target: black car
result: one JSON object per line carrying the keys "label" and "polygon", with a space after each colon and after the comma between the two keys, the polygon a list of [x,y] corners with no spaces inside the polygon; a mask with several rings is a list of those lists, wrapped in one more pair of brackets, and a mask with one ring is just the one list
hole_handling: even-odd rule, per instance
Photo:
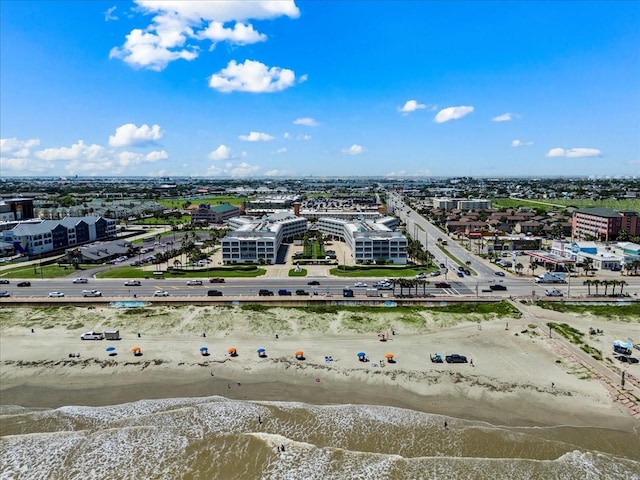
{"label": "black car", "polygon": [[297,289],[299,290],[296,290],[295,294],[301,296],[308,296],[309,294],[308,292],[302,289]]}
{"label": "black car", "polygon": [[312,280],[308,282],[307,281],[307,285],[313,285],[315,286],[320,285],[320,282],[317,280]]}
{"label": "black car", "polygon": [[504,285],[498,284],[493,284],[495,285],[490,285],[489,289],[494,290],[506,291],[507,289],[508,288]]}
{"label": "black car", "polygon": [[466,363],[468,362],[466,357],[462,355],[456,354],[446,355],[445,359],[447,363]]}
{"label": "black car", "polygon": [[223,296],[223,292],[219,290],[208,290],[207,295],[210,296]]}
{"label": "black car", "polygon": [[11,296],[10,292],[6,291],[0,291],[0,297],[3,297],[7,298]]}
{"label": "black car", "polygon": [[28,281],[25,281],[17,283],[17,287],[30,287],[31,285],[32,284]]}
{"label": "black car", "polygon": [[264,289],[260,289],[259,292],[259,296],[273,296],[274,294],[274,292],[270,290]]}
{"label": "black car", "polygon": [[9,280],[5,279],[0,279],[0,284],[9,284],[10,282]]}
{"label": "black car", "polygon": [[439,282],[435,284],[436,289],[437,288],[451,288],[451,284],[444,282]]}
{"label": "black car", "polygon": [[496,271],[495,274],[496,276],[500,276],[504,277],[505,275],[505,273],[501,271]]}
{"label": "black car", "polygon": [[637,358],[629,356],[618,356],[617,359],[622,362],[624,363],[635,364],[639,363],[639,361]]}

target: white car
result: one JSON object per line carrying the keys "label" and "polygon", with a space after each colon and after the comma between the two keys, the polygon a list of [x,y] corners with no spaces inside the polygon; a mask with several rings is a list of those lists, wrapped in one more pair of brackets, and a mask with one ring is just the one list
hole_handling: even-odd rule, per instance
{"label": "white car", "polygon": [[94,290],[83,290],[82,293],[83,297],[101,297],[102,295],[100,291]]}
{"label": "white car", "polygon": [[162,290],[158,290],[154,292],[153,296],[156,297],[167,297],[169,296],[169,292]]}
{"label": "white car", "polygon": [[361,282],[355,282],[354,285],[354,287],[367,287],[367,283]]}
{"label": "white car", "polygon": [[187,286],[202,286],[203,284],[204,283],[200,280],[190,280],[186,282]]}
{"label": "white car", "polygon": [[63,297],[65,296],[63,292],[55,291],[51,292],[49,292],[48,296],[51,297]]}
{"label": "white car", "polygon": [[545,293],[546,296],[561,297],[563,296],[563,292],[559,290],[555,289],[547,289],[546,288]]}
{"label": "white car", "polygon": [[77,284],[84,284],[88,283],[88,279],[84,278],[75,278],[72,283]]}
{"label": "white car", "polygon": [[127,280],[129,281],[125,281],[124,284],[126,286],[141,286],[141,282],[137,280]]}

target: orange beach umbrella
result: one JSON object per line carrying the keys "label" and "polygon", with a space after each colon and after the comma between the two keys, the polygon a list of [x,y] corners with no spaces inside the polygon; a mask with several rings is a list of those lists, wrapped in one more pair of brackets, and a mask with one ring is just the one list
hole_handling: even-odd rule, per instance
{"label": "orange beach umbrella", "polygon": [[385,358],[388,359],[390,359],[394,357],[394,354],[390,353],[386,353],[388,354],[385,354]]}
{"label": "orange beach umbrella", "polygon": [[301,356],[304,355],[304,352],[301,350],[299,350],[295,352],[296,357],[297,356]]}
{"label": "orange beach umbrella", "polygon": [[235,347],[229,347],[228,349],[228,353],[235,353],[237,351]]}
{"label": "orange beach umbrella", "polygon": [[133,347],[131,349],[132,352],[136,352],[141,351],[141,347],[137,346]]}

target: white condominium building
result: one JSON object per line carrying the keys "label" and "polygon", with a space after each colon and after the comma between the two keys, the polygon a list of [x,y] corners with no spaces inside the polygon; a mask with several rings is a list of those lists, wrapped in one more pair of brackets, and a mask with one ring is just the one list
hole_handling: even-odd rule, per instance
{"label": "white condominium building", "polygon": [[224,264],[257,263],[261,261],[270,264],[275,263],[280,245],[285,240],[303,235],[307,228],[307,219],[300,217],[296,217],[292,213],[284,212],[259,219],[247,217],[235,217],[228,221],[229,226],[235,229],[222,238],[222,256]]}
{"label": "white condominium building", "polygon": [[387,217],[376,221],[349,221],[333,218],[320,218],[314,226],[322,233],[344,241],[350,247],[355,263],[363,263],[383,259],[391,261],[395,264],[407,264],[407,238],[400,232],[392,229],[397,225],[397,218]]}

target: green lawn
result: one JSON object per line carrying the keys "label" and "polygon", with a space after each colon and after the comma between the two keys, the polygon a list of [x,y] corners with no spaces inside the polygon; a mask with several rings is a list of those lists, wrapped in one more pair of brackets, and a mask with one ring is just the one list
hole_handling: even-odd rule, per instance
{"label": "green lawn", "polygon": [[609,199],[601,200],[579,199],[556,199],[523,199],[501,198],[493,198],[492,203],[493,207],[517,208],[522,206],[546,210],[546,211],[555,210],[562,210],[567,207],[571,206],[579,208],[603,207],[612,209],[625,211],[629,210],[634,211],[640,211],[640,199],[627,199],[621,200]]}
{"label": "green lawn", "polygon": [[71,266],[67,266],[67,268],[61,267],[56,264],[39,266],[41,265],[19,265],[13,268],[0,272],[0,278],[5,278],[10,279],[14,278],[19,279],[51,279],[74,275],[80,277],[84,269],[92,268],[96,265],[80,265],[80,269],[76,270]]}
{"label": "green lawn", "polygon": [[303,277],[307,275],[307,270],[303,268],[302,267],[298,273],[295,268],[289,270],[288,275],[290,277]]}
{"label": "green lawn", "polygon": [[[205,197],[194,200],[190,200],[192,204],[198,205],[203,203],[212,205],[213,206],[221,204],[228,203],[232,205],[239,206],[243,204],[243,202],[248,201],[253,197],[218,196],[217,196],[210,197]],[[186,201],[183,199],[172,199],[164,199],[156,201],[167,208],[176,209],[180,209]]]}
{"label": "green lawn", "polygon": [[[215,277],[232,278],[249,278],[261,276],[266,273],[266,269],[255,267],[218,267],[205,270],[201,269],[188,270],[184,269],[176,271],[172,270],[166,271],[162,270],[164,278],[182,278],[186,277],[203,278]],[[153,277],[154,271],[142,270],[136,267],[123,266],[102,271],[95,275],[98,278],[138,278]]]}
{"label": "green lawn", "polygon": [[413,267],[406,267],[402,266],[396,267],[372,266],[347,266],[345,269],[344,265],[330,270],[330,274],[339,277],[379,277],[383,278],[390,277],[412,277],[420,273],[428,273],[434,270],[433,268],[429,268],[417,266]]}

